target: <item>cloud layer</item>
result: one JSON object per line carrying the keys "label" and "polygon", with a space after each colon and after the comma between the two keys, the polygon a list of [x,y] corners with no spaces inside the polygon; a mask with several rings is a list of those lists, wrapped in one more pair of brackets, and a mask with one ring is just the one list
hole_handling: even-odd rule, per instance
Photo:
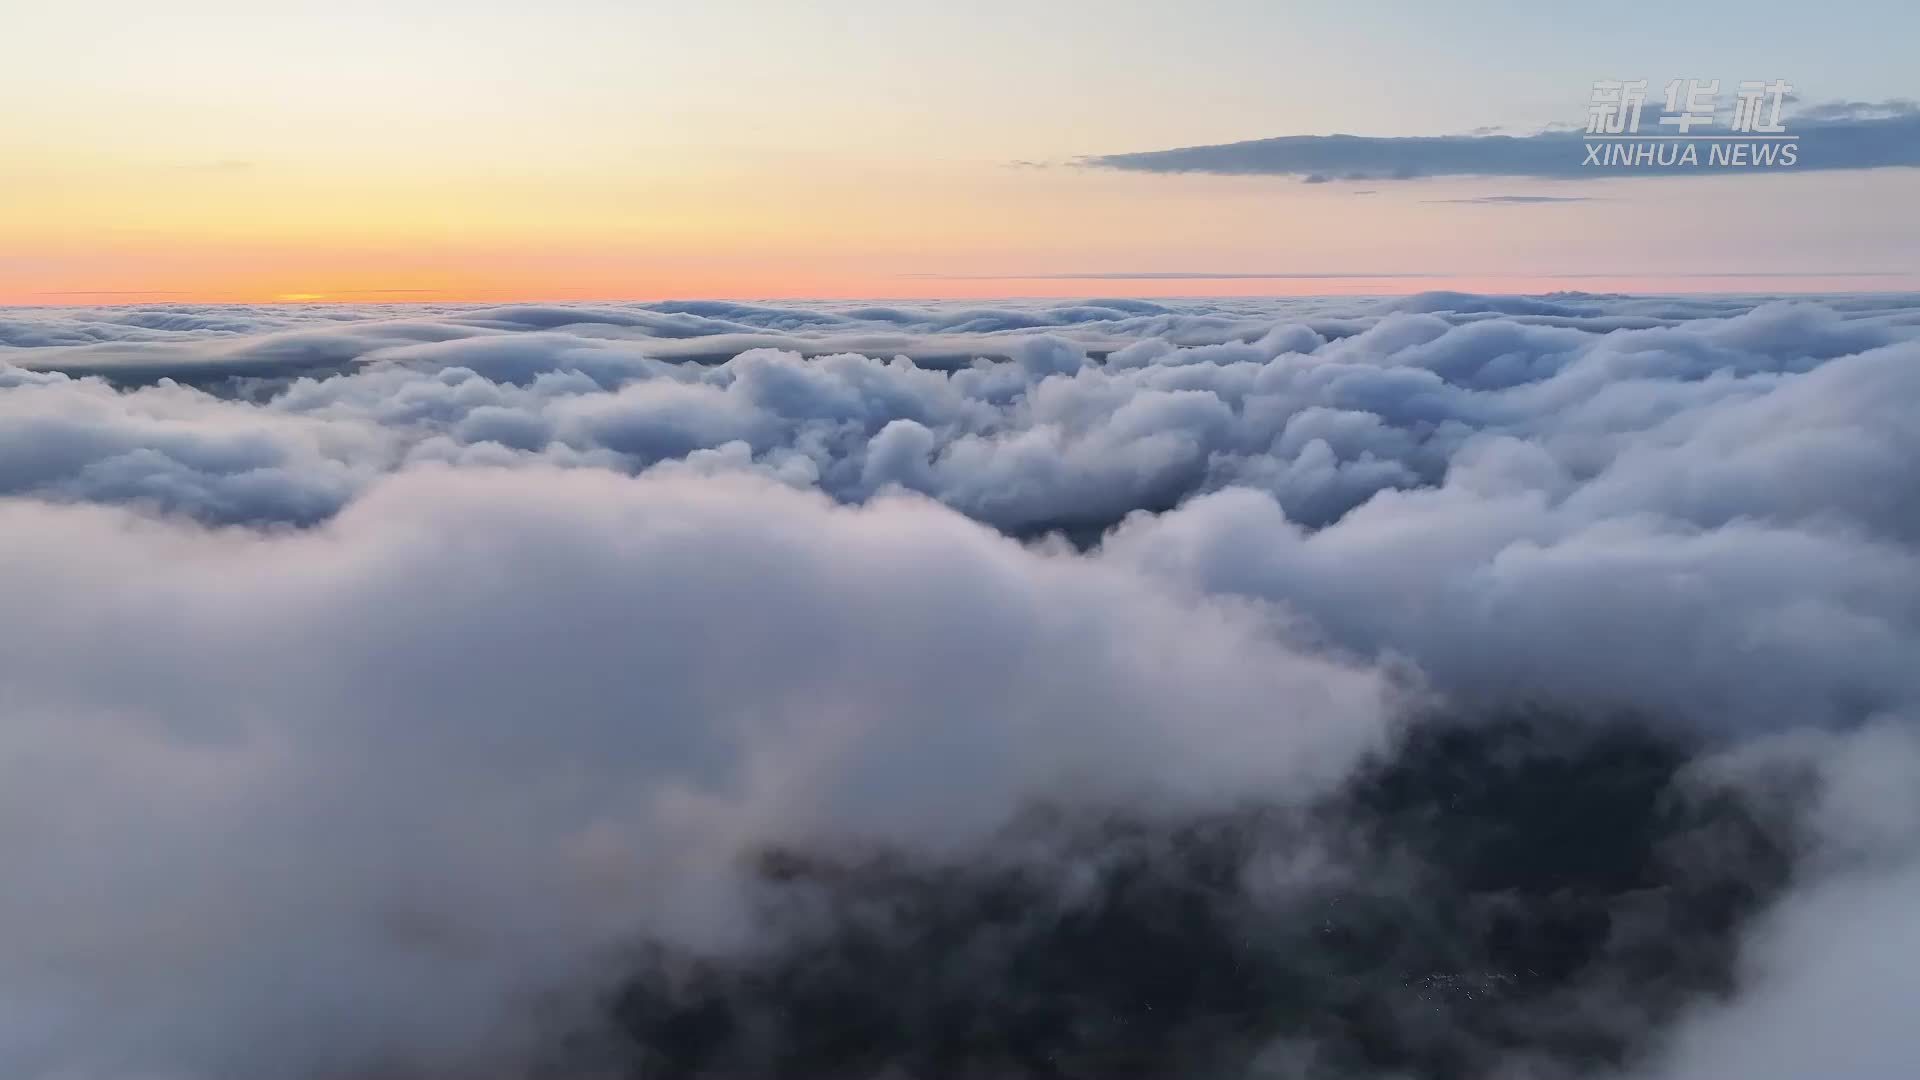
{"label": "cloud layer", "polygon": [[[795,1075],[1095,1074],[1131,1059],[1276,1075],[1804,1075],[1876,1077],[1920,1051],[1897,1018],[1913,956],[1920,700],[1919,298],[1420,297],[1396,300],[887,306],[726,304],[16,310],[0,312],[0,561],[1,851],[0,1072],[33,1080],[523,1076],[544,1063],[654,1077],[743,1068]],[[1216,948],[1245,975],[1153,1003],[1099,996],[1158,968],[1089,966],[1089,911],[1160,949]],[[827,973],[864,958],[930,979],[849,1004]],[[857,1033],[844,1045],[766,1018],[839,1001]],[[1849,1027],[1849,1046],[1778,1041],[1800,1016]],[[1516,852],[1489,878],[1444,852]],[[1280,1009],[1292,991],[1347,1011]],[[1303,916],[1336,928],[1303,953]],[[1024,986],[1035,1012],[988,1010]]]}
{"label": "cloud layer", "polygon": [[[1717,164],[1704,156],[1696,166],[1671,162],[1599,169],[1587,165],[1582,131],[1552,129],[1524,135],[1487,134],[1393,137],[1373,137],[1342,134],[1289,136],[1152,151],[1109,154],[1080,159],[1077,164],[1137,172],[1299,176],[1311,183],[1339,180],[1379,181],[1451,176],[1523,177],[1545,179],[1593,179],[1613,176],[1712,175],[1755,170],[1749,165]],[[1905,100],[1876,105],[1842,104],[1803,110],[1785,121],[1788,131],[1797,137],[1797,162],[1785,168],[1795,171],[1841,170],[1920,166],[1920,108]],[[1641,130],[1649,135],[1660,133],[1654,121],[1658,110],[1650,108]]]}

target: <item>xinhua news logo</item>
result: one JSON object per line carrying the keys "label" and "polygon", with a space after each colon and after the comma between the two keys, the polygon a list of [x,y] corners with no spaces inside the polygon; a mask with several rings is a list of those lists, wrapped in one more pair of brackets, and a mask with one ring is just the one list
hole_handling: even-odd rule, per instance
{"label": "xinhua news logo", "polygon": [[1722,114],[1719,80],[1675,79],[1666,84],[1664,109],[1651,130],[1642,134],[1642,114],[1646,99],[1648,80],[1594,82],[1584,145],[1584,166],[1621,169],[1752,168],[1789,168],[1799,163],[1797,138],[1781,121],[1781,111],[1793,87],[1784,80],[1739,82],[1729,113]]}

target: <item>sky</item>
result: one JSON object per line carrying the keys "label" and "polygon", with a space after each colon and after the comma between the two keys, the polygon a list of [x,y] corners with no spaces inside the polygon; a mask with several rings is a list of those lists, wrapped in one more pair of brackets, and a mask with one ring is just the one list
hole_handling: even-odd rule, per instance
{"label": "sky", "polygon": [[591,0],[286,4],[29,1],[0,13],[9,53],[0,84],[0,303],[31,305],[136,301],[863,297],[1396,293],[1427,289],[1713,291],[1881,290],[1920,288],[1920,220],[1910,166],[1654,177],[1478,175],[1303,183],[1300,175],[1221,175],[1109,166],[1093,159],[1276,137],[1354,134],[1385,140],[1582,124],[1596,79],[1694,79],[1790,81],[1801,103],[1920,99],[1908,43],[1920,39],[1920,13],[1911,4],[1615,3],[1602,6],[1311,2],[1069,3],[724,0],[698,5]]}

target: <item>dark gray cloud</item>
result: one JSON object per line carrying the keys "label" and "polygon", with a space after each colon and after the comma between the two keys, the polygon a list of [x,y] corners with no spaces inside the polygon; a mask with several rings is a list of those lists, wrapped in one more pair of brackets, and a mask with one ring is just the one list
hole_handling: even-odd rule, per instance
{"label": "dark gray cloud", "polygon": [[1542,204],[1575,203],[1597,201],[1597,197],[1591,196],[1504,195],[1487,195],[1462,198],[1428,201],[1440,203],[1477,205],[1518,206]]}
{"label": "dark gray cloud", "polygon": [[[643,953],[613,996],[592,1055],[558,1053],[557,1072],[603,1060],[644,1075],[856,1076],[892,1069],[911,1076],[1306,1075],[1336,1080],[1390,1076],[1510,1075],[1518,1059],[1538,1078],[1590,1074],[1646,1051],[1675,1015],[1732,979],[1739,929],[1782,890],[1794,858],[1772,842],[1782,815],[1737,786],[1685,777],[1689,750],[1640,727],[1592,724],[1562,714],[1460,723],[1430,719],[1327,798],[1170,819],[1125,809],[1051,805],[1023,814],[982,849],[955,853],[774,848],[759,853],[750,895],[766,930],[763,948],[717,958],[661,946]],[[1598,843],[1569,850],[1564,824],[1572,818]]]}
{"label": "dark gray cloud", "polygon": [[[1702,160],[1698,166],[1646,164],[1623,169],[1587,166],[1583,131],[1549,130],[1527,135],[1480,134],[1406,137],[1372,137],[1341,134],[1289,136],[1153,151],[1099,155],[1080,159],[1080,165],[1142,172],[1298,176],[1307,182],[1399,180],[1450,176],[1513,177],[1592,180],[1598,177],[1711,175],[1756,169]],[[1920,106],[1898,100],[1877,106],[1853,104],[1806,109],[1786,121],[1789,133],[1797,136],[1797,164],[1780,167],[1804,171],[1920,166]],[[1642,132],[1655,133],[1646,121]]]}

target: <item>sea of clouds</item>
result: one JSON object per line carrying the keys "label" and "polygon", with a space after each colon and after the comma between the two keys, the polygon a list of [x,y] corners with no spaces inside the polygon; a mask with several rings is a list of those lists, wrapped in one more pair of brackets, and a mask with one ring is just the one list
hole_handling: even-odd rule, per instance
{"label": "sea of clouds", "polygon": [[[1027,303],[0,308],[0,1073],[25,1080],[323,1080],[402,1077],[1111,1075],[1134,1059],[1203,1076],[1627,1076],[1682,1080],[1905,1077],[1920,1046],[1920,702],[1920,297],[1419,296],[1397,299]],[[1170,990],[1164,955],[1129,968],[1128,940],[1259,976]],[[1530,875],[1518,863],[1620,843],[1626,871]],[[1464,769],[1440,794],[1407,796],[1434,753]],[[1306,992],[1343,1001],[1337,1022],[1270,1004]],[[1558,778],[1474,810],[1460,806],[1519,774]],[[872,999],[822,973],[862,969],[887,982]],[[873,1017],[825,1041],[807,1015]],[[1581,788],[1614,767],[1648,782]],[[1596,809],[1561,822],[1556,791]]]}

